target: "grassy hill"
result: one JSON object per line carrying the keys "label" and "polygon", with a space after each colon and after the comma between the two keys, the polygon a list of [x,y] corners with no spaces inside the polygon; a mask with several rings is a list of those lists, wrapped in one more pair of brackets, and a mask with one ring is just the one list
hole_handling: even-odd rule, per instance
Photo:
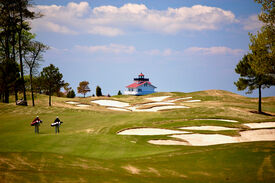
{"label": "grassy hill", "polygon": [[[142,182],[273,182],[275,178],[275,142],[255,142],[198,147],[192,146],[162,146],[150,144],[146,141],[153,139],[170,139],[166,136],[124,136],[115,134],[120,130],[135,127],[153,127],[175,129],[179,127],[195,125],[218,125],[230,127],[247,128],[242,123],[251,122],[275,121],[275,97],[263,98],[263,111],[270,115],[262,115],[252,112],[257,110],[257,99],[244,97],[227,91],[217,90],[208,90],[199,92],[187,93],[173,92],[157,93],[145,96],[116,96],[103,99],[123,101],[134,105],[148,102],[145,98],[156,96],[164,96],[168,95],[172,98],[188,97],[194,98],[202,102],[183,104],[191,108],[185,109],[177,109],[158,112],[125,112],[111,111],[90,101],[99,98],[95,97],[73,99],[53,97],[53,106],[48,108],[48,96],[42,95],[37,95],[35,108],[31,106],[25,107],[17,106],[13,103],[7,104],[0,103],[0,182]],[[30,122],[38,115],[43,120],[39,135],[34,133],[34,128],[30,126]],[[64,122],[60,129],[62,133],[55,135],[54,128],[50,126],[57,115]],[[238,120],[238,124],[218,121],[202,121],[191,120],[199,118],[218,118]],[[204,131],[200,133],[215,133],[236,136],[238,131],[227,131],[215,132]],[[67,101],[75,101],[91,106],[84,108],[65,103]]]}

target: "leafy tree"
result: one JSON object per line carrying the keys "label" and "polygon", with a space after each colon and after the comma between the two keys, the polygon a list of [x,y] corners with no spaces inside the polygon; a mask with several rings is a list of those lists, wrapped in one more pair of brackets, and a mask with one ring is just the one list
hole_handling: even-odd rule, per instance
{"label": "leafy tree", "polygon": [[37,69],[39,68],[40,64],[43,60],[43,56],[42,55],[49,47],[37,41],[30,41],[25,47],[23,57],[24,55],[24,61],[27,67],[28,67],[30,78],[30,87],[32,98],[32,105],[35,106],[34,99],[33,79],[33,75],[37,73]]}
{"label": "leafy tree", "polygon": [[122,95],[121,91],[119,90],[117,95]]}
{"label": "leafy tree", "polygon": [[100,87],[98,85],[96,88],[96,96],[102,96],[102,92]]}
{"label": "leafy tree", "polygon": [[243,90],[248,89],[248,92],[246,93],[251,93],[254,91],[252,90],[258,89],[259,91],[259,98],[258,109],[258,113],[262,113],[261,102],[261,89],[268,88],[272,85],[272,80],[273,82],[272,76],[264,75],[257,74],[252,68],[250,63],[254,61],[253,60],[252,54],[246,54],[248,55],[244,55],[244,57],[242,59],[237,65],[235,69],[235,72],[239,74],[241,76],[238,81],[234,83],[237,86],[238,90]]}
{"label": "leafy tree", "polygon": [[70,90],[67,94],[67,98],[74,98],[75,97],[75,93],[74,90]]}
{"label": "leafy tree", "polygon": [[88,88],[89,82],[87,81],[82,81],[81,83],[80,81],[78,88],[77,86],[78,93],[80,93],[84,95],[84,99],[86,94],[86,93],[91,91],[89,87]]}
{"label": "leafy tree", "polygon": [[70,84],[66,82],[66,84],[65,82],[63,87],[65,91],[65,95],[67,95],[72,89],[72,87],[69,87]]}
{"label": "leafy tree", "polygon": [[64,81],[62,79],[63,75],[59,72],[59,69],[52,64],[50,64],[50,66],[43,68],[43,69],[40,75],[41,75],[43,88],[46,90],[49,95],[49,106],[51,106],[51,97],[55,91],[56,92],[59,91],[62,86],[64,85]]}

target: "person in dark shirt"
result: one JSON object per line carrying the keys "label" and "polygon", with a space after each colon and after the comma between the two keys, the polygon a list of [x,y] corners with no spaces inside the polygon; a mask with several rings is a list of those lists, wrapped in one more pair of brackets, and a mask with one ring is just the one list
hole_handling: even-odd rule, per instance
{"label": "person in dark shirt", "polygon": [[60,120],[58,116],[57,116],[54,122],[55,124],[56,122],[55,129],[55,133],[59,133],[59,128],[62,122]]}
{"label": "person in dark shirt", "polygon": [[41,122],[42,124],[42,120],[39,119],[39,116],[38,116],[32,121],[31,126],[35,126],[35,133],[39,134],[39,127]]}

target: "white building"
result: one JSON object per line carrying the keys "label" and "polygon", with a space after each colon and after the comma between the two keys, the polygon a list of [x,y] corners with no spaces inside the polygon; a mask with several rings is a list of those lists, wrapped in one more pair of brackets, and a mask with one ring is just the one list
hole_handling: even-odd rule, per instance
{"label": "white building", "polygon": [[130,84],[131,85],[126,86],[126,89],[124,93],[126,95],[144,95],[153,93],[156,91],[154,91],[156,87],[152,85],[148,78],[144,78],[144,76],[142,73],[138,75],[138,78],[134,78],[134,83]]}

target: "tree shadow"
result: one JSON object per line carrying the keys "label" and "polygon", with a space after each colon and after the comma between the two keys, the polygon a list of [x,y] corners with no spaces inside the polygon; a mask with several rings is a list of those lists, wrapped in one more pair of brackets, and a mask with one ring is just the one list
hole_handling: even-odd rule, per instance
{"label": "tree shadow", "polygon": [[264,112],[252,111],[250,111],[251,113],[264,115],[269,116],[275,116],[275,115]]}

